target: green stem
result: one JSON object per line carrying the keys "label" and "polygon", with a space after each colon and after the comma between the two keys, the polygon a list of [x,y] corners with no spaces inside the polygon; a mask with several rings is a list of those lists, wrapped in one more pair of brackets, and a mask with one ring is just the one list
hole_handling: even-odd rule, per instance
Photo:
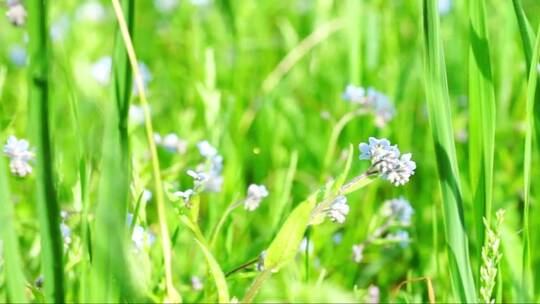
{"label": "green stem", "polygon": [[242,204],[242,201],[240,201],[232,204],[225,210],[214,230],[210,239],[210,248],[213,248],[215,244],[217,237],[229,214],[235,209]]}
{"label": "green stem", "polygon": [[257,276],[255,280],[246,294],[244,298],[241,302],[244,303],[251,303],[258,292],[262,286],[263,282],[271,276],[271,271],[269,270],[265,270]]}
{"label": "green stem", "polygon": [[141,104],[144,111],[146,135],[150,149],[152,170],[156,195],[157,210],[161,233],[162,249],[164,258],[165,276],[166,281],[167,301],[176,302],[181,302],[182,299],[180,294],[174,287],[172,276],[172,259],[170,238],[167,225],[164,199],[163,186],[159,165],[159,161],[156,147],[153,136],[153,129],[150,112],[143,81],[142,76],[139,70],[138,63],[132,40],[130,35],[128,26],[123,13],[119,0],[111,0],[119,26],[130,63],[132,69],[135,77],[135,83],[138,91]]}
{"label": "green stem", "polygon": [[51,139],[51,132],[49,126],[49,108],[50,104],[49,97],[48,37],[49,33],[47,25],[47,0],[42,0],[27,1],[29,20],[28,24],[30,57],[29,78],[29,106],[33,135],[33,140],[36,144],[36,150],[37,164],[36,168],[37,178],[37,204],[40,226],[42,249],[42,265],[44,276],[45,298],[47,302],[64,302],[63,244],[59,226],[59,209],[53,172],[53,160]]}

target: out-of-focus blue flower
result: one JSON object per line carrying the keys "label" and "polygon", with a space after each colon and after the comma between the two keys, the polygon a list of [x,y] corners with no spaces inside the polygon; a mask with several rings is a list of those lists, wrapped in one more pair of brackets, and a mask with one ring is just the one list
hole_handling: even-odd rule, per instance
{"label": "out-of-focus blue flower", "polygon": [[159,12],[164,13],[170,12],[177,8],[179,4],[179,0],[154,0],[154,4],[156,8]]}
{"label": "out-of-focus blue flower", "polygon": [[438,10],[440,15],[446,15],[450,12],[452,5],[452,4],[451,0],[439,0],[438,5]]}
{"label": "out-of-focus blue flower", "polygon": [[[151,80],[152,82],[153,76],[148,67],[145,63],[139,61],[138,65],[139,71],[141,75],[144,87],[145,93],[147,90],[148,84],[149,84]],[[138,97],[139,93],[135,79],[133,79],[133,95]]]}
{"label": "out-of-focus blue flower", "polygon": [[58,19],[51,24],[50,30],[50,34],[53,41],[59,41],[63,40],[70,27],[70,21],[68,16],[64,14]]}
{"label": "out-of-focus blue flower", "polygon": [[95,80],[101,85],[105,85],[109,84],[111,72],[112,64],[112,58],[109,56],[104,56],[95,62],[92,66],[92,75]]}
{"label": "out-of-focus blue flower", "polygon": [[403,230],[398,230],[398,231],[387,234],[385,238],[390,241],[397,242],[402,246],[400,247],[406,247],[410,241],[409,233],[407,231]]}
{"label": "out-of-focus blue flower", "polygon": [[390,200],[389,200],[384,203],[382,209],[382,214],[387,217],[394,219],[397,223],[401,225],[406,226],[410,225],[411,220],[414,210],[411,205],[407,200],[402,197]]}
{"label": "out-of-focus blue flower", "polygon": [[260,203],[264,198],[268,196],[269,193],[267,189],[264,185],[260,185],[252,184],[248,187],[247,193],[247,197],[244,201],[244,208],[249,211],[253,211],[257,209],[260,204]]}
{"label": "out-of-focus blue flower", "polygon": [[174,133],[170,133],[162,137],[160,134],[155,133],[154,135],[154,139],[157,145],[162,147],[167,150],[173,153],[183,154],[186,152],[187,148],[187,141],[179,138],[178,135]]}
{"label": "out-of-focus blue flower", "polygon": [[96,22],[101,21],[105,19],[106,13],[105,9],[101,3],[97,1],[87,1],[78,7],[75,15],[77,20],[82,21],[87,21]]}
{"label": "out-of-focus blue flower", "polygon": [[6,156],[10,159],[10,169],[11,173],[19,177],[24,177],[28,175],[32,172],[32,168],[29,163],[31,161],[34,159],[34,153],[30,150],[30,146],[28,141],[24,139],[18,139],[14,136],[10,136],[4,146],[3,151]]}
{"label": "out-of-focus blue flower", "polygon": [[21,45],[17,44],[10,46],[9,52],[9,56],[10,60],[14,65],[18,67],[22,67],[26,66],[27,62],[27,53],[26,48]]}

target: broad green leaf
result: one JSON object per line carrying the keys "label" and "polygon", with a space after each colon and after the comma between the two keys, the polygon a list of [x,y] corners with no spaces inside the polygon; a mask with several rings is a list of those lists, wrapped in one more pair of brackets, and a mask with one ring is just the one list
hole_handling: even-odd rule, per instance
{"label": "broad green leaf", "polygon": [[[475,225],[478,245],[483,243],[484,233],[483,217],[489,219],[491,214],[493,179],[493,168],[495,133],[495,97],[493,83],[493,76],[490,51],[490,45],[485,18],[485,8],[484,0],[478,0],[469,2],[469,93],[469,166],[471,182],[471,189],[474,196],[475,217]],[[477,259],[480,266],[480,250],[478,250]]]}
{"label": "broad green leaf", "polygon": [[313,195],[305,201],[299,204],[291,213],[268,248],[264,263],[265,269],[277,270],[296,256],[300,244],[308,225],[311,215],[316,203],[316,199],[317,195]]}
{"label": "broad green leaf", "polygon": [[423,0],[424,61],[426,97],[427,101],[429,118],[437,161],[439,181],[442,192],[447,250],[450,266],[450,274],[455,295],[462,302],[473,302],[477,300],[476,293],[469,256],[467,232],[462,211],[463,207],[459,171],[457,161],[448,91],[446,71],[443,50],[439,30],[438,4],[436,0]]}

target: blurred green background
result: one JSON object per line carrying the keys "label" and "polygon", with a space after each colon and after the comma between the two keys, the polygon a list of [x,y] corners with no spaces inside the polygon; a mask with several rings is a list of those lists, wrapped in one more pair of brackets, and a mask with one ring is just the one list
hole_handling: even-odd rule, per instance
{"label": "blurred green background", "polygon": [[[201,161],[195,144],[205,139],[213,143],[224,158],[224,184],[221,192],[202,196],[200,228],[208,235],[228,205],[244,196],[249,183],[265,184],[271,194],[254,213],[235,209],[219,235],[214,255],[225,273],[254,258],[266,249],[291,209],[331,177],[336,177],[343,168],[349,143],[356,147],[371,136],[388,138],[405,152],[411,152],[418,168],[410,183],[399,188],[380,180],[349,197],[350,213],[344,225],[327,223],[309,231],[313,250],[307,259],[303,254],[264,284],[257,301],[327,302],[366,301],[369,286],[379,286],[381,301],[427,302],[426,281],[416,281],[400,286],[404,281],[430,277],[437,301],[453,301],[446,254],[436,163],[425,102],[422,49],[421,2],[410,0],[321,0],[265,1],[159,0],[136,1],[134,39],[137,56],[148,68],[148,97],[155,131],[163,135],[173,132],[188,143],[185,154],[159,149],[160,164],[165,182],[175,189],[191,188],[191,178],[184,173]],[[77,300],[81,254],[81,202],[79,198],[77,142],[76,123],[70,114],[70,100],[79,105],[84,155],[90,162],[90,209],[95,203],[101,163],[105,103],[112,102],[111,79],[95,79],[107,75],[95,63],[113,53],[116,21],[110,2],[104,1],[49,1],[52,128],[55,161],[54,166],[62,211],[70,213],[66,221],[73,235],[65,256],[67,301]],[[486,1],[497,107],[493,209],[505,208],[500,288],[504,301],[515,301],[521,272],[521,236],[523,200],[523,154],[526,84],[526,67],[512,2],[508,0]],[[464,194],[466,224],[472,224],[473,201],[469,188],[467,79],[468,44],[467,0],[447,0],[449,8],[441,7],[440,14],[458,156]],[[25,28],[13,28],[5,18],[0,18],[0,64],[7,72],[0,100],[0,139],[3,143],[10,134],[25,138],[28,130],[27,101],[27,34]],[[408,246],[370,245],[361,264],[353,263],[351,246],[367,238],[378,209],[384,201],[401,196],[410,201],[415,211],[409,231],[412,239]],[[178,236],[173,252],[173,280],[187,303],[204,299],[204,291],[193,289],[191,277],[197,275],[210,290],[213,283],[202,254],[186,229],[180,225],[172,202],[167,202],[169,230]],[[40,276],[39,238],[32,176],[25,179],[9,178],[26,280],[31,284]],[[373,115],[355,117],[344,127],[329,165],[323,164],[332,131],[340,118],[358,108],[341,98],[347,84],[372,87],[388,96],[396,108],[396,115],[385,127],[375,127]],[[143,127],[136,115],[130,115],[130,142],[133,171],[130,211],[135,207],[139,195],[144,188],[152,190],[150,160]],[[135,258],[136,279],[158,299],[163,295],[162,259],[158,241]],[[533,269],[540,267],[537,200],[538,188],[538,146],[533,147],[531,235]],[[241,298],[255,276],[255,269],[249,268],[227,277],[231,295]],[[316,42],[282,74],[275,78],[271,76],[286,55],[304,48],[302,41],[314,33]],[[156,235],[159,231],[154,199],[150,199],[141,212],[141,223]],[[533,0],[521,1],[534,29],[540,17],[540,2]],[[472,232],[469,236],[473,269],[479,268],[478,256],[482,243]],[[355,157],[351,174],[361,174],[369,165]],[[6,294],[3,271],[0,277],[0,295]],[[288,187],[287,174],[294,172],[292,184]],[[343,236],[336,244],[335,234]]]}

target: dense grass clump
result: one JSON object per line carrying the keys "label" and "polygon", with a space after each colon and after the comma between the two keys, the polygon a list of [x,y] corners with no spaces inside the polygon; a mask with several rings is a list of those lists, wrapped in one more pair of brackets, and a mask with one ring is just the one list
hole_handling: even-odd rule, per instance
{"label": "dense grass clump", "polygon": [[540,25],[540,4],[532,0],[347,0],[241,1],[219,0],[74,0],[70,1],[8,0],[0,3],[0,134],[0,302],[86,303],[151,302],[339,302],[540,302],[540,254],[534,249],[540,246],[538,196],[540,125]]}

